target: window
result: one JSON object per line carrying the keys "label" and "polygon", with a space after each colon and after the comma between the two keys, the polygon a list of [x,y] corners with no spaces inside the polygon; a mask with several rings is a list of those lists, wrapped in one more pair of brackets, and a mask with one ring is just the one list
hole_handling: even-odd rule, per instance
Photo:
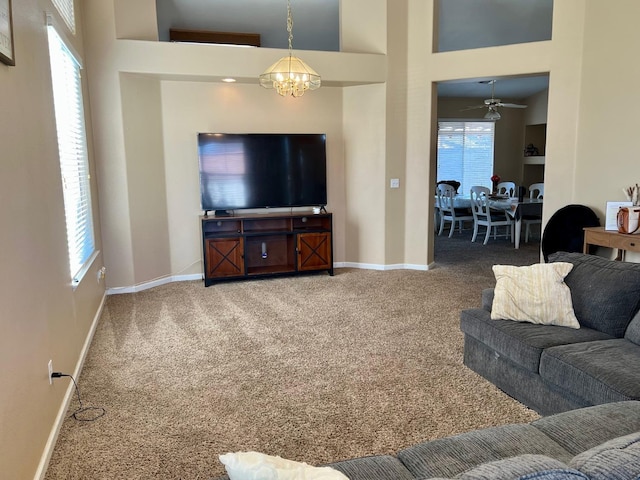
{"label": "window", "polygon": [[494,143],[494,135],[495,123],[490,121],[439,121],[438,127],[437,176],[437,180],[458,180],[461,184],[458,192],[468,196],[471,186],[479,185],[491,188],[491,177],[493,173]]}
{"label": "window", "polygon": [[74,0],[51,0],[72,33],[75,34],[75,23]]}
{"label": "window", "polygon": [[54,104],[64,201],[71,277],[74,283],[78,282],[95,251],[95,242],[94,238],[89,179],[89,172],[80,71],[80,64],[71,52],[53,27],[49,25],[48,31]]}

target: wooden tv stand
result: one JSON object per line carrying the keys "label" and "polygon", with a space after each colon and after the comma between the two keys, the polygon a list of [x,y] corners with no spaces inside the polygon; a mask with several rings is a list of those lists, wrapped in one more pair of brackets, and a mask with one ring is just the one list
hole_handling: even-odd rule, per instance
{"label": "wooden tv stand", "polygon": [[328,271],[329,275],[333,275],[332,226],[332,213],[303,213],[299,214],[271,214],[243,215],[224,217],[200,216],[203,247],[204,273],[205,287],[222,280],[253,278],[278,275],[289,275],[315,271]]}

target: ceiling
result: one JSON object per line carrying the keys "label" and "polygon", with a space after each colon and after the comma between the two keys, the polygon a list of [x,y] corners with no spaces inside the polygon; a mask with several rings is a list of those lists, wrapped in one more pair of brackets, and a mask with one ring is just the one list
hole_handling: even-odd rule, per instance
{"label": "ceiling", "polygon": [[[546,40],[551,38],[553,0],[437,0],[439,21],[438,30],[440,51],[447,51]],[[262,47],[288,49],[286,24],[287,0],[156,0],[159,40],[168,41],[170,28],[250,33],[260,33]],[[340,51],[339,19],[340,0],[291,0],[293,22],[293,48],[301,50]],[[512,100],[525,98],[548,88],[548,75],[501,78],[495,83],[495,97]],[[479,81],[492,79],[484,78],[460,81],[442,82],[438,85],[438,97],[490,98],[491,94],[490,86]]]}
{"label": "ceiling", "polygon": [[491,98],[491,85],[486,82],[490,80],[495,80],[495,97],[502,99],[514,100],[523,99],[548,89],[549,81],[549,75],[540,75],[536,76],[508,77],[479,79],[447,82],[440,82],[438,85],[438,97],[443,98],[455,97],[464,98]]}

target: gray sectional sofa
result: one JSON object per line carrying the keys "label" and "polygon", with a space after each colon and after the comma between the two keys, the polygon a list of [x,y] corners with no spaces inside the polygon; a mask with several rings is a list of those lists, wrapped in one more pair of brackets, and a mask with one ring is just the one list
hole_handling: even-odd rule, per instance
{"label": "gray sectional sofa", "polygon": [[464,363],[508,394],[543,415],[547,415],[587,406],[627,400],[640,400],[640,264],[614,261],[595,256],[578,253],[557,252],[548,257],[551,262],[569,262],[575,265],[564,281],[570,289],[574,312],[580,324],[580,329],[491,319],[490,314],[494,291],[483,291],[482,308],[465,310],[461,314],[461,329],[464,334]]}
{"label": "gray sectional sofa", "polygon": [[396,456],[384,455],[355,458],[328,465],[343,473],[351,480],[419,480],[457,478],[467,480],[523,480],[527,479],[550,480],[602,480],[614,478],[618,480],[636,480],[640,474],[640,401],[627,401],[589,407],[541,418],[528,424],[512,424],[473,431],[422,443],[400,451]]}

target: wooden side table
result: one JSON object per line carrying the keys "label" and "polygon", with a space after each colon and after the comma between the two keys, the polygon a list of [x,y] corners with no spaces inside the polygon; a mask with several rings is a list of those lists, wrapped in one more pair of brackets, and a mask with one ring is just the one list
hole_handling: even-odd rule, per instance
{"label": "wooden side table", "polygon": [[584,229],[585,234],[584,239],[583,252],[588,254],[590,245],[592,245],[617,249],[617,253],[616,260],[624,260],[624,255],[626,251],[640,252],[640,235],[630,234],[622,234],[616,231],[605,230],[604,227],[589,227]]}

